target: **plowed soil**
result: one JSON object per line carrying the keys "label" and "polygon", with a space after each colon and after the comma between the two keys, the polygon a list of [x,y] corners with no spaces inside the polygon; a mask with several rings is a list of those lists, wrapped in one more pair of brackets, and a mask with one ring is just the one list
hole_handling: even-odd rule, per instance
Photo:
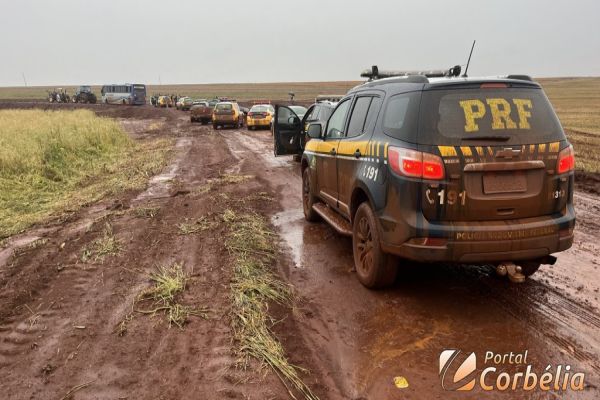
{"label": "plowed soil", "polygon": [[[443,349],[499,353],[529,351],[529,361],[540,372],[548,365],[566,364],[586,374],[584,392],[488,392],[487,398],[600,398],[600,280],[598,272],[600,261],[600,198],[592,190],[575,192],[578,222],[574,247],[558,256],[556,266],[546,266],[522,285],[511,284],[486,267],[438,265],[404,265],[394,288],[371,292],[360,285],[354,275],[350,239],[339,236],[324,223],[306,223],[302,215],[299,165],[286,157],[274,158],[270,131],[222,130],[190,123],[186,113],[149,107],[89,106],[100,115],[117,118],[131,135],[139,141],[160,134],[176,138],[172,161],[162,174],[151,179],[145,192],[123,194],[86,207],[66,221],[36,227],[9,240],[0,251],[0,385],[2,399],[204,399],[290,399],[287,389],[272,371],[251,363],[245,370],[237,368],[230,324],[231,258],[224,246],[225,228],[220,218],[225,208],[249,209],[268,217],[276,231],[280,257],[274,266],[280,278],[296,288],[295,308],[271,307],[272,316],[279,321],[273,328],[291,362],[306,370],[302,378],[321,399],[412,399],[481,398],[482,392],[463,393],[443,391],[438,374],[438,358]],[[181,301],[187,305],[209,309],[207,318],[192,316],[183,329],[168,326],[163,315],[142,314],[134,299],[151,284],[147,276],[159,266],[181,262],[190,278]],[[120,252],[100,260],[84,260],[81,255],[109,224],[120,245]],[[211,222],[209,230],[183,235],[177,225],[201,218]],[[248,176],[238,183],[214,183],[223,173]],[[398,389],[392,380],[400,375],[408,380],[409,388]],[[79,105],[22,105],[18,107],[71,108]],[[139,208],[155,209],[154,216],[142,215]]]}

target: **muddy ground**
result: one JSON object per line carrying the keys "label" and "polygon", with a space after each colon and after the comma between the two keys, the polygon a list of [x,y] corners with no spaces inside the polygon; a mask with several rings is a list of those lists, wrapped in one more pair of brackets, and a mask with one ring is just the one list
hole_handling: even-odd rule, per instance
{"label": "muddy ground", "polygon": [[[558,256],[557,264],[544,267],[524,284],[516,285],[497,277],[489,267],[439,265],[405,265],[394,288],[372,292],[360,286],[354,274],[350,239],[338,235],[324,223],[309,224],[303,220],[298,164],[288,157],[274,158],[269,131],[221,130],[190,123],[186,113],[149,107],[93,106],[89,107],[104,116],[117,118],[132,136],[140,141],[160,135],[175,137],[173,161],[140,193],[127,193],[84,208],[63,222],[34,228],[8,241],[0,252],[0,386],[3,399],[62,399],[71,391],[74,399],[290,399],[286,388],[271,370],[258,370],[255,362],[246,371],[238,369],[231,335],[229,285],[232,274],[231,259],[223,244],[225,229],[219,218],[225,208],[253,210],[268,217],[277,233],[280,256],[275,266],[281,278],[294,286],[297,297],[295,308],[272,307],[272,313],[279,323],[273,328],[292,362],[308,371],[302,377],[321,399],[392,399],[481,398],[481,393],[444,392],[438,374],[438,359],[442,349],[503,353],[528,351],[529,361],[539,373],[548,365],[569,364],[573,371],[586,372],[584,392],[488,392],[485,396],[508,398],[600,398],[600,279],[597,268],[600,262],[600,197],[591,191],[578,190],[575,195],[578,220],[574,247]],[[182,263],[190,278],[183,303],[209,309],[208,318],[192,317],[183,329],[168,326],[162,317],[136,313],[133,306],[136,296],[150,284],[146,273],[175,262]],[[100,260],[82,260],[82,252],[102,234],[108,223],[122,246],[119,254]],[[176,224],[203,217],[215,222],[210,230],[182,236]],[[224,174],[251,175],[249,179],[207,190],[208,183]],[[406,377],[410,387],[399,390],[392,381],[399,376]],[[141,207],[157,209],[153,217],[141,216],[135,210]],[[19,105],[23,107],[72,108],[80,105]]]}

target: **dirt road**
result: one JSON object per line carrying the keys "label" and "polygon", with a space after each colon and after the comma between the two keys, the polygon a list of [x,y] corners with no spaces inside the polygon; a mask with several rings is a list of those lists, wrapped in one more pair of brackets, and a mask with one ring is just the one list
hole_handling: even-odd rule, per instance
{"label": "dirt road", "polygon": [[[75,399],[205,399],[289,399],[287,390],[273,372],[258,373],[252,364],[246,371],[236,368],[231,334],[229,287],[231,276],[230,256],[222,243],[225,230],[219,219],[225,207],[247,208],[268,216],[279,235],[280,256],[276,266],[282,278],[294,286],[298,301],[292,310],[276,306],[271,310],[280,322],[273,327],[292,363],[311,371],[302,377],[321,399],[392,399],[479,398],[481,392],[455,393],[443,391],[438,374],[438,359],[442,349],[503,353],[528,351],[529,361],[540,373],[547,365],[570,364],[573,371],[585,372],[586,391],[576,394],[571,392],[529,393],[529,398],[599,398],[600,340],[599,261],[600,197],[582,191],[576,194],[578,221],[575,247],[560,255],[556,266],[546,267],[523,285],[513,285],[483,267],[438,265],[405,265],[394,288],[376,292],[363,289],[354,276],[350,239],[339,236],[324,223],[310,224],[303,220],[298,165],[289,158],[273,158],[269,131],[219,130],[189,123],[185,113],[150,108],[93,107],[99,114],[118,118],[126,130],[139,140],[156,135],[174,136],[176,145],[172,163],[141,193],[130,193],[87,207],[60,224],[38,227],[9,241],[0,252],[0,385],[4,399],[61,399],[72,390]],[[134,300],[149,284],[147,274],[160,265],[167,265],[181,262],[190,278],[183,300],[187,304],[209,308],[209,318],[191,317],[184,330],[169,328],[160,315],[153,317],[134,312]],[[108,223],[120,245],[120,253],[101,260],[82,260],[82,252],[105,232]],[[177,224],[203,218],[213,222],[212,229],[183,236]],[[210,189],[224,173],[245,176],[244,180]],[[494,390],[485,396],[523,398],[523,392],[502,393]],[[409,381],[409,388],[397,389],[392,380],[400,375]],[[152,218],[135,211],[141,208],[155,210]]]}

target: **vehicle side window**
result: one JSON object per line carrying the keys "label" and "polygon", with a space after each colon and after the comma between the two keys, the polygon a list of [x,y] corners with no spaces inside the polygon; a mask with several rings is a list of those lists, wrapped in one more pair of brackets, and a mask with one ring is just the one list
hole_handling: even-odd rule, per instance
{"label": "vehicle side window", "polygon": [[317,108],[316,106],[312,106],[307,112],[305,119],[307,121],[314,121]]}
{"label": "vehicle side window", "polygon": [[410,92],[391,97],[387,102],[383,119],[383,127],[384,133],[395,138],[411,142],[416,140],[416,133],[418,122],[418,115],[421,92]]}
{"label": "vehicle side window", "polygon": [[314,109],[313,114],[312,112],[311,120],[315,121],[319,121],[319,117],[322,109],[323,108],[319,106],[315,106]]}
{"label": "vehicle side window", "polygon": [[382,98],[378,96],[377,97],[373,97],[368,112],[365,122],[363,132],[370,132],[375,123],[382,104]]}
{"label": "vehicle side window", "polygon": [[351,114],[349,122],[348,127],[347,137],[353,137],[361,135],[364,131],[367,114],[371,104],[373,98],[370,95],[365,97],[359,97],[356,101]]}
{"label": "vehicle side window", "polygon": [[326,136],[328,138],[339,138],[344,136],[344,125],[346,120],[346,116],[351,102],[350,100],[346,100],[338,106],[334,112],[331,116],[328,122]]}

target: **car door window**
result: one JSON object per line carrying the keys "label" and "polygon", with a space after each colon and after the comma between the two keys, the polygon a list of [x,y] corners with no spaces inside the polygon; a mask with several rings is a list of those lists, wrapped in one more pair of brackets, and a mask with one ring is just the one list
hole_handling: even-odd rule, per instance
{"label": "car door window", "polygon": [[327,127],[326,138],[340,138],[344,136],[344,125],[346,120],[346,116],[351,102],[347,100],[340,104],[331,116],[328,123]]}
{"label": "car door window", "polygon": [[383,101],[381,97],[375,95],[372,99],[364,125],[363,132],[371,132],[376,121]]}
{"label": "car door window", "polygon": [[370,96],[364,96],[357,99],[354,105],[350,118],[348,126],[347,137],[355,137],[361,135],[364,131],[367,114],[371,104],[373,98]]}
{"label": "car door window", "polygon": [[277,111],[277,122],[278,124],[282,124],[289,125],[290,123],[290,119],[293,115],[292,110],[286,107],[279,107]]}

